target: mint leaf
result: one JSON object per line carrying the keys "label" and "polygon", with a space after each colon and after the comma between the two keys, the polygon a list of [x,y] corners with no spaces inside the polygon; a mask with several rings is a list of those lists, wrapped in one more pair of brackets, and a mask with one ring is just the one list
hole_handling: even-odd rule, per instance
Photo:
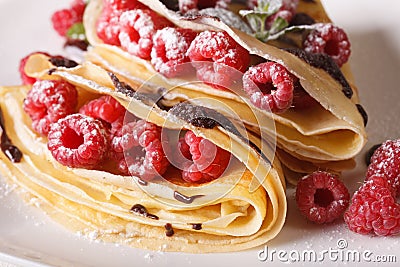
{"label": "mint leaf", "polygon": [[71,39],[86,40],[85,30],[83,24],[84,23],[79,22],[74,24],[68,29],[67,33],[67,37]]}
{"label": "mint leaf", "polygon": [[280,17],[277,17],[274,21],[272,25],[270,30],[269,30],[271,34],[274,34],[281,31],[285,28],[288,27],[289,23],[284,19]]}

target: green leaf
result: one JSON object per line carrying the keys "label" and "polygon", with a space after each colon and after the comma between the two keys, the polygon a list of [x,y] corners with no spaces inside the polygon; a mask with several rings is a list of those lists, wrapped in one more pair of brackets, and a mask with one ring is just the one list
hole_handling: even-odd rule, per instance
{"label": "green leaf", "polygon": [[282,30],[287,27],[288,27],[289,23],[284,19],[280,17],[277,17],[274,21],[271,27],[270,32],[272,34],[276,33]]}
{"label": "green leaf", "polygon": [[71,39],[86,40],[85,29],[83,25],[83,23],[79,22],[74,24],[68,29],[67,33],[67,37]]}

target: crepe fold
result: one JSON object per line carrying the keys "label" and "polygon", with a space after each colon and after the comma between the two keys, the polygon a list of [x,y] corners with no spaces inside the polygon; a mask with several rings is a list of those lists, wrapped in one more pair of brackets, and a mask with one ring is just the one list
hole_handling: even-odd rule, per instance
{"label": "crepe fold", "polygon": [[[37,54],[30,57],[25,68],[26,72],[31,76],[43,79],[59,79],[68,81],[78,87],[79,105],[83,105],[87,100],[103,95],[111,95],[136,116],[171,131],[183,129],[192,131],[196,134],[231,152],[234,156],[227,170],[222,177],[208,183],[197,185],[182,183],[172,183],[168,179],[144,182],[140,177],[116,175],[106,170],[92,170],[66,167],[56,162],[47,148],[47,138],[38,135],[32,129],[30,120],[23,110],[23,102],[30,87],[0,87],[0,106],[3,113],[4,129],[14,145],[18,147],[23,155],[20,163],[13,163],[4,154],[0,152],[0,167],[2,175],[7,179],[20,186],[22,195],[31,203],[38,203],[53,218],[73,230],[89,237],[153,250],[178,251],[197,253],[238,251],[263,244],[277,235],[283,226],[286,213],[285,183],[279,160],[274,156],[273,149],[262,140],[225,118],[225,123],[206,128],[195,126],[177,112],[170,112],[160,109],[148,96],[139,94],[129,95],[117,89],[110,73],[99,67],[88,62],[73,68],[55,67],[49,61],[47,56]],[[168,171],[163,175],[168,178],[176,176],[176,172]]]}
{"label": "crepe fold", "polygon": [[[262,42],[250,35],[236,28],[229,26],[216,17],[202,15],[192,16],[183,16],[178,13],[166,8],[162,2],[157,0],[139,1],[166,18],[178,27],[191,29],[197,31],[225,31],[238,43],[256,58],[276,62],[284,66],[299,79],[300,83],[306,92],[317,101],[318,105],[306,110],[298,110],[292,108],[281,114],[275,114],[257,108],[251,105],[248,98],[236,90],[230,91],[217,90],[206,85],[197,83],[193,84],[184,79],[172,78],[166,78],[156,72],[150,62],[131,55],[119,47],[105,44],[99,39],[96,33],[96,22],[102,11],[102,0],[91,0],[85,12],[84,23],[88,40],[92,46],[86,56],[87,60],[99,65],[120,75],[131,81],[139,84],[149,80],[156,86],[167,88],[165,97],[178,101],[188,101],[215,109],[229,117],[238,119],[244,122],[247,128],[257,134],[266,133],[270,135],[276,135],[278,148],[281,152],[277,154],[288,171],[287,175],[291,181],[295,182],[299,174],[312,172],[318,169],[324,169],[337,172],[354,167],[353,159],[361,150],[366,142],[365,122],[358,105],[358,92],[352,80],[352,75],[348,65],[342,66],[342,71],[352,89],[353,93],[350,97],[342,92],[343,86],[323,69],[314,67],[293,54],[274,46]],[[314,1],[310,2],[300,1],[298,11],[307,13],[318,22],[330,22],[320,1]],[[260,122],[256,117],[260,114],[274,120],[274,124]],[[209,101],[210,98],[221,100],[228,109]]]}

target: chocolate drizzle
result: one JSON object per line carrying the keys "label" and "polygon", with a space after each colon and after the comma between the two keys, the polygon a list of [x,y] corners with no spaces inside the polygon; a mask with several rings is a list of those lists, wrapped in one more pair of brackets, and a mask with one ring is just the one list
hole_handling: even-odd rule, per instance
{"label": "chocolate drizzle", "polygon": [[200,223],[192,223],[191,226],[192,224],[192,229],[197,230],[201,230],[202,228],[202,224]]}
{"label": "chocolate drizzle", "polygon": [[300,58],[312,66],[318,68],[325,70],[328,74],[342,85],[342,91],[347,98],[351,99],[353,94],[353,90],[338,66],[329,55],[323,54],[317,54],[309,53],[301,49],[297,48],[288,48],[284,50]]}
{"label": "chocolate drizzle", "polygon": [[364,108],[359,104],[356,104],[356,106],[363,119],[364,123],[364,126],[366,126],[368,122],[368,115]]}
{"label": "chocolate drizzle", "polygon": [[22,152],[14,145],[13,145],[11,140],[8,136],[6,132],[4,118],[2,111],[0,107],[0,118],[1,138],[1,144],[0,144],[2,152],[8,157],[11,162],[16,163],[20,162],[22,157]]}
{"label": "chocolate drizzle", "polygon": [[201,106],[194,105],[187,102],[183,102],[176,105],[169,110],[174,115],[193,125],[193,126],[211,129],[217,126],[220,126],[226,130],[240,137],[240,133],[230,120],[220,113],[212,109]]}
{"label": "chocolate drizzle", "polygon": [[165,233],[167,237],[170,237],[174,235],[174,230],[171,224],[172,223],[167,223],[164,225],[165,229]]}
{"label": "chocolate drizzle", "polygon": [[[114,73],[108,72],[109,76],[111,79],[117,91],[127,96],[135,99],[140,101],[146,105],[152,108],[155,104],[156,105],[161,109],[167,109],[161,102],[163,99],[162,95],[157,93],[152,94],[150,93],[141,93],[136,91],[128,84],[124,82],[121,82],[118,78]],[[163,92],[162,90],[158,90],[159,92]]]}
{"label": "chocolate drizzle", "polygon": [[132,212],[141,216],[152,219],[157,220],[159,219],[159,217],[153,214],[149,213],[148,212],[146,208],[142,205],[140,204],[136,204],[129,210]]}
{"label": "chocolate drizzle", "polygon": [[64,57],[60,56],[54,56],[49,59],[50,63],[57,67],[61,67],[72,68],[78,66],[78,63],[74,61]]}
{"label": "chocolate drizzle", "polygon": [[300,13],[296,13],[290,22],[289,26],[296,26],[307,25],[311,25],[315,23],[315,21],[312,17],[305,13],[299,12]]}
{"label": "chocolate drizzle", "polygon": [[89,45],[89,44],[86,40],[74,39],[67,39],[67,40],[64,45],[64,47],[68,47],[68,46],[72,47],[76,47],[81,50],[86,52]]}
{"label": "chocolate drizzle", "polygon": [[186,204],[190,204],[196,199],[204,196],[205,195],[200,195],[188,196],[184,195],[181,193],[177,191],[174,191],[174,197],[176,200]]}

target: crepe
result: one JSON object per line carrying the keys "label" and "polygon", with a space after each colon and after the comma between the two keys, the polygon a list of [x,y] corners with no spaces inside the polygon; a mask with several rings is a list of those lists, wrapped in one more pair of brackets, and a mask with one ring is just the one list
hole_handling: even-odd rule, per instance
{"label": "crepe", "polygon": [[[0,169],[3,176],[20,187],[20,193],[30,203],[37,203],[53,218],[72,230],[88,237],[146,249],[168,251],[181,251],[193,253],[222,252],[243,250],[263,244],[277,235],[283,226],[286,213],[285,183],[279,160],[274,155],[274,150],[262,140],[215,111],[187,103],[181,103],[168,111],[160,109],[153,99],[142,93],[131,94],[118,87],[124,85],[117,77],[101,68],[88,62],[72,68],[54,66],[44,54],[33,54],[28,60],[24,71],[30,76],[43,79],[63,79],[77,86],[80,106],[88,100],[103,95],[111,95],[136,116],[156,124],[171,131],[178,129],[190,130],[220,147],[231,152],[234,157],[223,176],[211,182],[198,185],[160,180],[143,181],[141,177],[117,175],[105,170],[83,169],[63,166],[54,159],[47,147],[47,138],[34,132],[31,126],[31,121],[23,109],[23,101],[31,87],[0,87],[0,106],[2,113],[2,146],[11,144],[19,149],[23,156],[14,162],[4,153],[0,153]],[[204,113],[219,116],[219,123],[206,126],[196,124],[194,118],[188,118],[182,111],[188,105],[195,110],[199,107]],[[177,174],[168,171],[163,175],[169,178]],[[3,136],[7,136],[5,143]]]}
{"label": "crepe", "polygon": [[[295,55],[272,45],[261,42],[241,29],[229,26],[216,17],[199,15],[191,16],[183,16],[176,12],[170,10],[158,0],[140,1],[178,27],[201,31],[209,30],[226,32],[253,56],[282,64],[294,75],[299,79],[302,86],[307,93],[319,103],[315,106],[305,111],[291,109],[279,114],[274,114],[254,107],[247,98],[240,94],[240,88],[229,91],[217,90],[204,84],[189,84],[186,79],[166,78],[156,72],[150,62],[131,55],[119,47],[105,44],[99,38],[96,33],[96,22],[103,8],[101,0],[92,0],[85,11],[84,22],[88,40],[92,47],[86,55],[86,59],[116,73],[139,86],[144,82],[153,84],[155,88],[161,87],[166,88],[164,97],[176,101],[188,101],[215,109],[227,116],[244,122],[247,128],[259,135],[265,133],[269,136],[276,135],[278,148],[283,152],[277,155],[291,155],[281,157],[281,162],[292,171],[287,173],[289,180],[296,183],[293,173],[300,174],[304,171],[310,172],[314,170],[325,169],[336,173],[354,166],[354,157],[361,151],[367,140],[365,129],[366,120],[364,111],[359,103],[358,92],[354,84],[352,75],[348,64],[342,67],[342,72],[350,86],[346,89],[336,80],[323,69],[314,67]],[[320,1],[300,1],[298,12],[305,12],[319,22],[330,22]],[[257,118],[261,115],[269,117],[274,123],[261,123]],[[210,101],[210,98],[220,100],[221,102]],[[304,168],[304,163],[309,168]]]}

